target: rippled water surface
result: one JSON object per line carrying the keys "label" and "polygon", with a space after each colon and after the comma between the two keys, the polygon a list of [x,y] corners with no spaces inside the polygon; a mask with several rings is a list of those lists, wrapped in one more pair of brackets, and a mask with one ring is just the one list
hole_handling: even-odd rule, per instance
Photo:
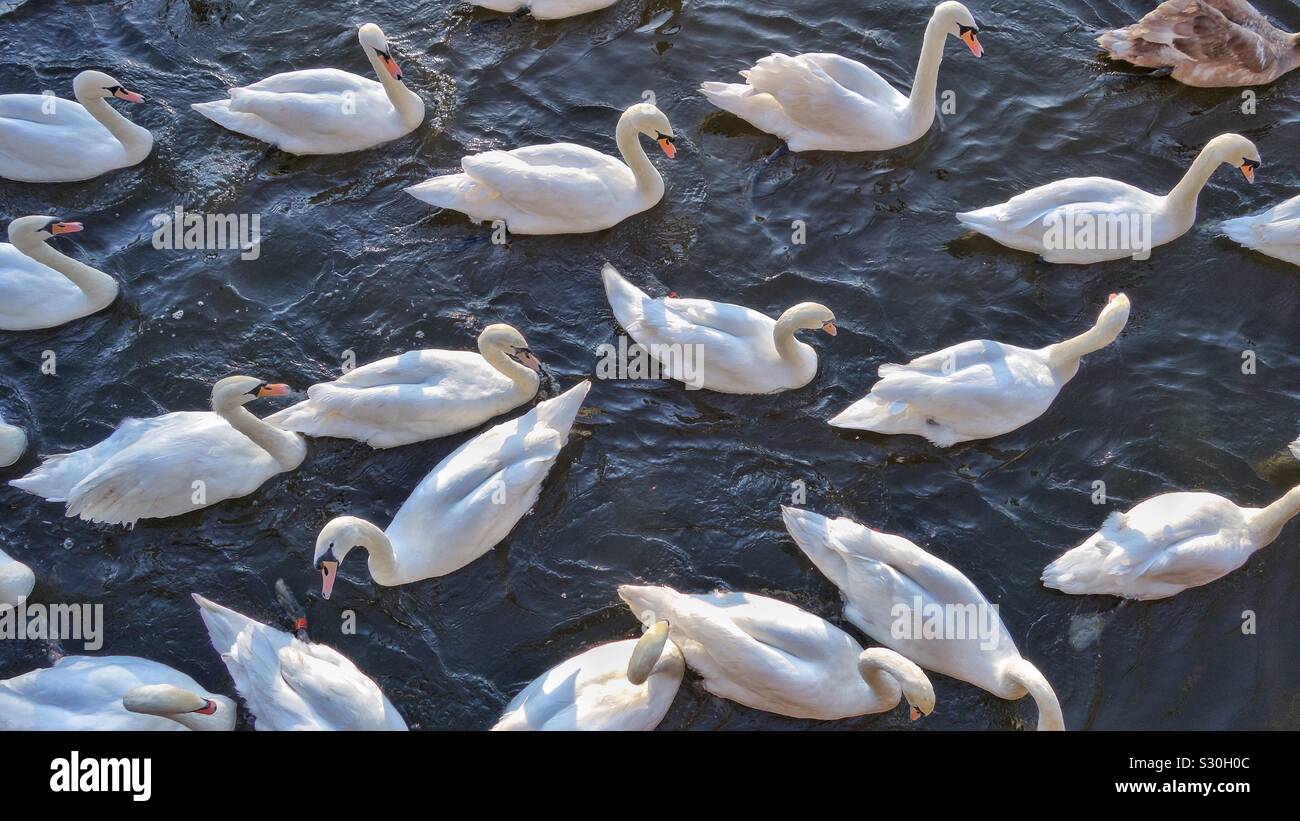
{"label": "rippled water surface", "polygon": [[[143,164],[84,183],[39,186],[0,182],[0,218],[43,212],[83,221],[87,229],[59,246],[123,280],[124,294],[109,310],[53,331],[0,334],[0,412],[29,431],[33,448],[0,481],[21,476],[44,455],[85,447],[107,436],[122,418],[205,407],[212,381],[236,371],[302,387],[337,375],[345,349],[365,362],[416,347],[470,348],[485,323],[515,324],[564,387],[595,373],[596,347],[617,337],[598,274],[606,259],[648,290],[736,301],[775,316],[795,301],[822,301],[838,314],[840,336],[816,338],[822,369],[810,387],[769,397],[723,396],[664,382],[599,382],[535,508],[496,549],[449,577],[388,589],[372,584],[360,557],[345,564],[333,600],[321,601],[310,558],[317,529],[346,512],[385,523],[426,471],[472,434],[378,452],[347,440],[313,439],[307,463],[249,497],[126,531],[63,518],[60,506],[0,488],[0,545],[37,571],[36,602],[91,601],[107,605],[106,652],[147,656],[177,666],[218,692],[234,689],[188,596],[193,591],[282,626],[271,585],[280,576],[307,599],[314,637],[343,651],[379,682],[413,727],[489,728],[511,696],[548,667],[599,642],[636,635],[638,624],[614,592],[621,582],[665,583],[686,591],[733,588],[790,600],[843,626],[838,594],[784,534],[778,511],[796,479],[806,482],[809,507],[904,535],[963,570],[998,606],[1020,649],[1054,684],[1070,728],[1300,728],[1300,524],[1230,577],[1155,604],[1067,596],[1039,585],[1041,567],[1096,528],[1107,512],[1089,501],[1094,481],[1105,481],[1114,509],[1163,491],[1204,488],[1258,506],[1300,481],[1300,466],[1285,453],[1300,417],[1300,269],[1249,252],[1214,234],[1219,219],[1259,211],[1297,193],[1300,73],[1258,90],[1258,113],[1242,115],[1238,90],[1199,90],[1099,60],[1094,31],[1134,21],[1149,2],[970,0],[987,54],[978,62],[950,38],[938,85],[957,101],[920,142],[885,154],[773,154],[780,142],[709,106],[694,88],[702,80],[727,79],[768,52],[831,51],[868,62],[901,88],[909,87],[931,3],[806,0],[628,0],[586,17],[544,24],[441,2],[221,1],[0,3],[0,92],[52,90],[65,97],[79,69],[103,68],[149,100],[126,113],[155,134],[156,149]],[[403,186],[455,169],[466,152],[566,139],[612,153],[616,117],[651,89],[679,133],[677,160],[656,159],[668,186],[661,205],[604,233],[490,243],[489,230],[405,196]],[[1046,415],[1010,435],[940,450],[916,438],[836,433],[824,421],[870,389],[877,366],[978,337],[1037,347],[1080,332],[1118,290],[1132,297],[1133,317],[1118,343],[1091,356]],[[1172,186],[1209,137],[1236,130],[1257,142],[1265,162],[1254,187],[1225,167],[1201,194],[1199,226],[1146,261],[1053,267],[964,232],[951,215],[1064,176],[1108,175],[1160,192]],[[354,26],[377,21],[430,114],[413,135],[362,154],[297,159],[215,126],[188,106],[278,71],[327,65],[368,74]],[[714,698],[689,674],[662,728],[1004,729],[1034,726],[1032,701],[1007,702],[937,675],[938,711],[913,725],[902,710],[832,724],[785,719]],[[193,211],[261,214],[263,255],[154,250],[150,217],[180,205]],[[0,642],[0,679],[47,663],[44,643]],[[1283,0],[1257,4],[1295,30],[1300,12]],[[57,377],[38,371],[45,350],[58,353]],[[792,244],[791,221],[806,220],[808,243]],[[1258,634],[1242,635],[1242,611],[1257,613]],[[356,635],[338,631],[346,610],[357,613]],[[1258,373],[1242,374],[1243,350],[1256,352]]]}

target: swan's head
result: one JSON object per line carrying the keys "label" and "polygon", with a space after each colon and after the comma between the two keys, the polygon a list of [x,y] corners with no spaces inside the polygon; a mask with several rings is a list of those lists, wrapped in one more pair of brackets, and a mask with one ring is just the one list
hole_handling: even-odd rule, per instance
{"label": "swan's head", "polygon": [[322,574],[322,597],[329,600],[336,580],[338,567],[353,549],[369,545],[369,533],[375,527],[364,520],[350,516],[340,516],[329,521],[319,533],[315,545],[313,565]]}
{"label": "swan's head", "polygon": [[1095,327],[1113,340],[1118,337],[1120,333],[1126,325],[1130,315],[1131,305],[1129,298],[1123,293],[1113,293],[1108,296],[1108,301],[1100,313]]}
{"label": "swan's head", "polygon": [[1254,181],[1256,171],[1261,163],[1261,157],[1254,143],[1241,135],[1233,133],[1226,133],[1216,137],[1209,142],[1202,152],[1221,162],[1238,168],[1250,183]]}
{"label": "swan's head", "polygon": [[290,392],[288,385],[276,383],[267,383],[254,377],[238,375],[227,377],[219,381],[213,386],[211,398],[213,408],[240,406],[259,398],[281,396],[287,396]]}
{"label": "swan's head", "polygon": [[57,235],[77,232],[83,230],[83,223],[63,221],[56,217],[42,216],[24,216],[11,221],[8,227],[9,242],[19,249],[28,248],[41,243]]}
{"label": "swan's head", "polygon": [[358,28],[358,39],[365,49],[368,56],[373,55],[390,75],[400,81],[403,76],[400,68],[392,56],[387,40],[383,32],[376,24],[366,23]]}
{"label": "swan's head", "polygon": [[910,708],[909,719],[914,721],[933,712],[936,701],[934,689],[929,679],[920,667],[897,652],[884,648],[874,647],[863,651],[859,657],[858,668],[861,675],[870,683],[870,675],[876,672],[884,672],[891,676],[898,682],[903,696]]}
{"label": "swan's head", "polygon": [[670,624],[665,620],[660,620],[651,625],[638,641],[631,656],[627,670],[627,678],[630,683],[639,686],[649,679],[659,661],[668,640]]}
{"label": "swan's head", "polygon": [[639,132],[654,139],[669,158],[674,158],[676,153],[674,132],[665,114],[654,105],[647,103],[639,103],[628,108],[623,116],[629,118],[631,122]]}
{"label": "swan's head", "polygon": [[837,333],[834,314],[830,309],[818,303],[807,302],[798,304],[786,310],[782,315],[781,320],[793,323],[795,328],[803,330],[820,329],[834,337]]}
{"label": "swan's head", "polygon": [[487,326],[478,336],[479,351],[498,350],[534,371],[540,372],[541,363],[530,349],[524,337],[518,330],[507,324],[500,323]]}
{"label": "swan's head", "polygon": [[217,695],[205,697],[171,685],[160,684],[137,687],[123,694],[123,707],[130,712],[164,717],[176,720],[183,715],[212,716],[212,723],[228,724],[228,728],[233,728],[236,714],[234,704],[230,699]]}
{"label": "swan's head", "polygon": [[932,19],[942,26],[943,30],[948,34],[962,40],[968,47],[973,55],[977,58],[981,57],[984,49],[978,39],[978,28],[971,12],[961,3],[954,0],[948,0],[935,7]]}
{"label": "swan's head", "polygon": [[74,94],[79,100],[114,97],[133,103],[145,102],[143,96],[139,94],[128,90],[112,76],[100,71],[89,70],[82,72],[76,76],[73,82]]}

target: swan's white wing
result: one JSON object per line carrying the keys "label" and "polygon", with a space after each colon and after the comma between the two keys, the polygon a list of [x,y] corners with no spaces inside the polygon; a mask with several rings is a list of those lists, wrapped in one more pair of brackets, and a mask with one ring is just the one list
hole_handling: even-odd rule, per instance
{"label": "swan's white wing", "polygon": [[213,412],[167,414],[162,424],[155,425],[102,462],[73,487],[68,495],[67,513],[94,522],[130,524],[142,518],[162,518],[188,512],[228,499],[247,495],[280,470],[277,462],[266,452]]}
{"label": "swan's white wing", "polygon": [[688,299],[668,297],[659,301],[668,311],[689,323],[709,328],[730,335],[740,337],[753,337],[772,336],[776,323],[764,314],[742,306],[702,299]]}
{"label": "swan's white wing", "polygon": [[945,373],[943,364],[935,368],[933,356],[925,357],[926,365],[916,367],[881,367],[881,379],[871,390],[872,394],[886,401],[903,401],[919,413],[948,417],[953,414],[987,414],[991,416],[1014,414],[1017,418],[1031,411],[1035,416],[1054,398],[1059,387],[1042,357],[1035,352],[985,340],[953,348],[955,359],[950,372]]}
{"label": "swan's white wing", "polygon": [[[835,133],[843,128],[845,122],[854,122],[881,115],[881,103],[865,97],[840,84],[817,62],[804,55],[792,57],[781,54],[773,54],[759,60],[746,76],[749,84],[757,91],[769,94],[779,102],[784,113],[799,126],[813,131]],[[887,98],[886,105],[896,102]],[[890,88],[895,97],[900,96]]]}
{"label": "swan's white wing", "polygon": [[85,294],[70,280],[58,272],[28,257],[8,243],[0,243],[0,328],[23,329],[33,327],[32,318],[73,317],[88,310],[88,301]]}
{"label": "swan's white wing", "polygon": [[624,164],[593,150],[570,144],[557,144],[510,151],[491,151],[462,158],[462,167],[470,178],[496,193],[516,208],[538,215],[558,214],[577,220],[592,220],[607,217],[612,212],[626,211],[627,197],[636,187],[635,178]]}
{"label": "swan's white wing", "polygon": [[1182,561],[1194,564],[1211,546],[1206,540],[1219,540],[1225,530],[1240,532],[1246,529],[1246,520],[1239,507],[1219,495],[1207,493],[1172,493],[1160,495],[1144,501],[1126,513],[1109,517],[1098,532],[1102,547],[1108,554],[1104,564],[1105,571],[1113,575],[1126,575],[1136,570],[1155,579],[1159,573],[1177,573],[1175,566]]}
{"label": "swan's white wing", "polygon": [[94,169],[107,170],[125,162],[125,152],[121,144],[77,102],[45,95],[10,94],[0,96],[0,157],[15,166],[29,165],[39,168],[56,168],[70,174],[80,169]]}
{"label": "swan's white wing", "polygon": [[745,593],[719,592],[700,594],[693,597],[723,611],[731,622],[751,638],[800,661],[815,662],[830,659],[842,653],[846,634],[827,621],[794,605],[774,599]]}
{"label": "swan's white wing", "polygon": [[895,89],[890,83],[869,67],[857,61],[831,53],[808,53],[799,56],[815,64],[840,85],[861,96],[882,103],[888,103],[898,106],[906,105],[907,98]]}
{"label": "swan's white wing", "polygon": [[49,456],[34,470],[20,479],[12,481],[11,485],[40,496],[49,501],[66,501],[73,488],[87,476],[116,454],[156,429],[164,429],[173,425],[183,425],[195,412],[178,412],[145,419],[127,418],[109,437],[93,446],[77,451]]}
{"label": "swan's white wing", "polygon": [[273,76],[250,86],[231,89],[229,107],[232,112],[253,115],[286,135],[352,136],[371,116],[391,114],[392,107],[381,85],[377,82],[335,69],[316,69]]}
{"label": "swan's white wing", "polygon": [[1151,194],[1121,181],[1099,177],[1061,179],[1016,195],[1007,202],[956,215],[963,223],[996,236],[998,232],[1033,232],[1040,241],[1051,222],[1067,208],[1076,215],[1113,215],[1127,219],[1136,213],[1158,213],[1159,205]]}
{"label": "swan's white wing", "polygon": [[345,657],[328,647],[296,641],[279,649],[280,674],[286,685],[311,708],[321,729],[354,730],[406,729],[391,707],[387,699],[377,685]]}

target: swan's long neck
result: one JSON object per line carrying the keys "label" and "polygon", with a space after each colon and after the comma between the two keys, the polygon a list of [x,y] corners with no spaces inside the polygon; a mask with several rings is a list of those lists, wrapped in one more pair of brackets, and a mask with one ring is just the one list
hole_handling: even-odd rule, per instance
{"label": "swan's long neck", "polygon": [[116,298],[119,286],[116,280],[107,274],[61,253],[43,242],[19,249],[34,260],[53,269],[68,278],[85,294],[88,301],[100,307],[106,306]]}
{"label": "swan's long neck", "polygon": [[238,404],[219,405],[214,403],[213,410],[229,422],[232,426],[270,454],[284,471],[293,470],[302,462],[306,454],[306,446],[300,436],[270,424],[259,418]]}
{"label": "swan's long neck", "polygon": [[393,544],[384,531],[372,523],[361,519],[355,519],[353,524],[356,529],[359,544],[368,551],[368,565],[372,578],[379,584],[394,585],[398,570],[398,561]]}
{"label": "swan's long neck", "polygon": [[1300,485],[1289,491],[1276,501],[1254,513],[1250,518],[1250,527],[1256,541],[1256,549],[1260,549],[1275,540],[1284,526],[1300,512]]}
{"label": "swan's long neck", "polygon": [[943,54],[947,34],[936,18],[932,17],[926,27],[922,48],[909,99],[908,110],[912,119],[913,132],[919,136],[931,127],[935,114],[938,73]]}
{"label": "swan's long neck", "polygon": [[509,378],[515,384],[517,389],[531,393],[536,392],[539,378],[537,374],[508,355],[499,347],[488,345],[480,345],[480,353],[491,366]]}
{"label": "swan's long neck", "polygon": [[422,122],[424,115],[424,101],[390,73],[370,47],[364,47],[368,59],[378,79],[404,126],[413,129]]}
{"label": "swan's long neck", "polygon": [[1046,679],[1039,670],[1023,658],[1017,658],[1005,667],[1004,672],[1007,677],[1024,687],[1036,703],[1039,715],[1037,727],[1038,731],[1059,731],[1065,729],[1064,719],[1056,694]]}
{"label": "swan's long neck", "polygon": [[1053,372],[1063,379],[1071,378],[1077,371],[1082,357],[1109,345],[1117,338],[1122,327],[1118,331],[1103,327],[1098,323],[1084,333],[1051,346],[1048,350],[1048,362]]}
{"label": "swan's long neck", "polygon": [[812,348],[795,337],[795,332],[800,329],[798,325],[798,320],[793,314],[792,310],[788,310],[777,320],[773,333],[775,346],[782,359],[791,364],[799,362],[801,353],[805,351],[812,352]]}
{"label": "swan's long neck", "polygon": [[1188,228],[1195,222],[1197,200],[1200,192],[1221,162],[1208,149],[1203,149],[1178,183],[1165,197],[1165,212],[1175,223]]}
{"label": "swan's long neck", "polygon": [[650,161],[640,141],[640,133],[633,121],[631,112],[625,112],[619,119],[616,130],[616,144],[624,160],[632,171],[636,181],[638,195],[645,201],[659,202],[664,193],[664,183],[658,171]]}
{"label": "swan's long neck", "polygon": [[901,683],[892,661],[891,657],[883,653],[872,652],[881,648],[870,648],[859,655],[858,668],[862,677],[873,691],[882,695],[894,692],[898,693],[901,699],[902,690]]}
{"label": "swan's long neck", "polygon": [[138,163],[150,153],[153,143],[152,135],[148,130],[131,122],[107,103],[106,98],[98,97],[87,99],[77,96],[78,101],[91,116],[104,126],[117,141],[122,144],[131,164]]}

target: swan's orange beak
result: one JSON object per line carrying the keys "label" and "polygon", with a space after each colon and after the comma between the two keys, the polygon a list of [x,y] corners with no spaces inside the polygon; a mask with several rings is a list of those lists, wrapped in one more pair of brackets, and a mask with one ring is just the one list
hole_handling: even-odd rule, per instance
{"label": "swan's orange beak", "polygon": [[333,561],[323,561],[320,566],[322,577],[322,595],[325,600],[330,599],[335,581],[337,577],[337,571],[338,563]]}
{"label": "swan's orange beak", "polygon": [[58,222],[50,226],[50,231],[52,235],[57,235],[69,233],[73,233],[82,231],[84,227],[82,223],[78,222]]}
{"label": "swan's orange beak", "polygon": [[969,30],[961,33],[960,38],[968,47],[973,56],[977,58],[981,57],[984,51],[982,45],[977,38],[978,31]]}
{"label": "swan's orange beak", "polygon": [[212,715],[216,713],[218,706],[216,702],[212,700],[205,700],[205,707],[192,711],[193,713],[203,715]]}
{"label": "swan's orange beak", "polygon": [[1117,298],[1118,294],[1116,293],[1112,293],[1108,295],[1108,303],[1113,301]]}
{"label": "swan's orange beak", "polygon": [[403,76],[401,69],[389,53],[385,52],[379,52],[384,66],[389,73],[396,79],[401,80]]}
{"label": "swan's orange beak", "polygon": [[122,88],[118,88],[118,90],[114,92],[114,96],[125,101],[133,103],[140,103],[144,102],[144,97],[138,93],[128,91]]}
{"label": "swan's orange beak", "polygon": [[267,384],[258,389],[257,396],[259,398],[267,397],[286,396],[290,394],[290,389],[288,385],[279,383]]}
{"label": "swan's orange beak", "polygon": [[1244,160],[1241,166],[1239,167],[1245,177],[1249,182],[1253,183],[1255,178],[1255,170],[1259,167],[1259,163],[1251,160]]}
{"label": "swan's orange beak", "polygon": [[822,330],[826,332],[829,335],[833,337],[837,335],[837,328],[833,321],[828,321],[822,325]]}
{"label": "swan's orange beak", "polygon": [[921,710],[913,704],[910,708],[909,718],[911,721],[915,721],[923,717]]}
{"label": "swan's orange beak", "polygon": [[525,349],[519,352],[519,359],[522,364],[540,374],[541,365],[540,360],[535,356],[531,350]]}
{"label": "swan's orange beak", "polygon": [[675,157],[676,151],[674,142],[672,137],[666,136],[661,136],[656,140],[666,156],[671,159]]}

